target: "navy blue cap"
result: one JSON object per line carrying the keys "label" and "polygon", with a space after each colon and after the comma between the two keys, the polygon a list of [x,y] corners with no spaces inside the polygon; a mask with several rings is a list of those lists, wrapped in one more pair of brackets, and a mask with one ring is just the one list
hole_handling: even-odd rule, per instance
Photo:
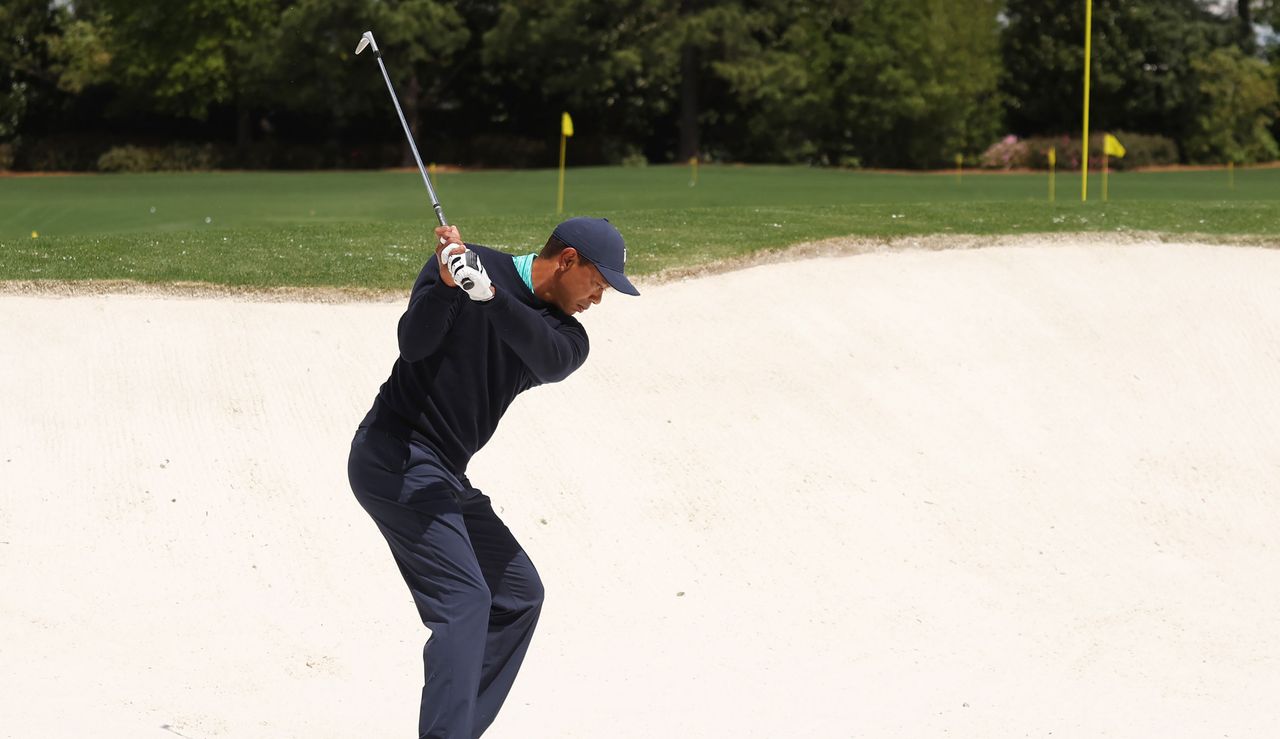
{"label": "navy blue cap", "polygon": [[627,251],[623,238],[614,226],[604,218],[574,217],[561,223],[554,229],[553,236],[568,246],[572,247],[583,257],[595,265],[608,283],[619,292],[636,296],[640,294],[624,274]]}

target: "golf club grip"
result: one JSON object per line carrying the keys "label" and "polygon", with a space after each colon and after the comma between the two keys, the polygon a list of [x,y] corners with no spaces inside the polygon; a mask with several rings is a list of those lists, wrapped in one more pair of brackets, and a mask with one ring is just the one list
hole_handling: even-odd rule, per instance
{"label": "golf club grip", "polygon": [[[468,249],[463,254],[463,260],[466,265],[474,268],[479,266],[479,260],[477,255]],[[474,285],[474,280],[468,277],[464,276],[460,280],[460,285],[465,291],[470,291]]]}
{"label": "golf club grip", "polygon": [[[465,266],[478,267],[479,263],[478,258],[474,253],[466,249],[466,244],[444,244],[444,250],[447,251],[451,249],[455,246],[462,246],[465,250],[460,254],[455,253],[447,260],[449,264],[449,270],[452,274],[456,284],[466,291],[470,291],[474,285],[474,280],[468,277],[460,275],[461,269],[454,267],[452,259],[461,258]],[[444,265],[446,260],[441,256],[441,264]],[[445,241],[442,237],[441,242]],[[467,257],[471,258],[469,261]]]}

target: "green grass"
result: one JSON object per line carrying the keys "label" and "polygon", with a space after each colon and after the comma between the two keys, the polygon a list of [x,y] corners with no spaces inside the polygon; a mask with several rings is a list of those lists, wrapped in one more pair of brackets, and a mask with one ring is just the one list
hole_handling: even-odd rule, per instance
{"label": "green grass", "polygon": [[[836,236],[892,237],[925,234],[1006,234],[1128,230],[1220,236],[1280,236],[1280,169],[1238,170],[1232,190],[1223,171],[1111,174],[1109,203],[1100,202],[1101,179],[1091,176],[1089,204],[1079,202],[1079,174],[1058,175],[1058,202],[1047,203],[1047,175],[964,175],[878,173],[792,167],[703,166],[697,187],[690,187],[688,167],[588,168],[569,170],[565,216],[587,214],[608,216],[628,238],[632,271],[642,274]],[[434,219],[418,172],[224,173],[0,178],[0,279],[129,279],[147,282],[195,281],[240,286],[328,286],[400,288],[411,282],[431,248]],[[439,176],[437,186],[447,214],[468,240],[520,253],[537,249],[560,218],[555,215],[555,170],[450,173]]]}

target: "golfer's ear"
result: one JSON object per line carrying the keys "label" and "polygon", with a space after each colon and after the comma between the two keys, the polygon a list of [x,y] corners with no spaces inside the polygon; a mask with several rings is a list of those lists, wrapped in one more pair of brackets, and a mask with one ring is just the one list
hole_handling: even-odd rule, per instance
{"label": "golfer's ear", "polygon": [[578,255],[574,247],[566,247],[561,253],[559,259],[559,264],[562,268],[567,269],[574,266],[578,260]]}

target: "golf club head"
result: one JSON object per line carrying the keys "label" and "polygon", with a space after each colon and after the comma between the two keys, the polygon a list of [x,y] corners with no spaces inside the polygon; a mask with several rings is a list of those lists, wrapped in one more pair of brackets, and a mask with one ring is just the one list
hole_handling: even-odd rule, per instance
{"label": "golf club head", "polygon": [[366,31],[362,36],[354,53],[358,56],[367,46],[371,46],[376,53],[378,49],[371,31]]}

